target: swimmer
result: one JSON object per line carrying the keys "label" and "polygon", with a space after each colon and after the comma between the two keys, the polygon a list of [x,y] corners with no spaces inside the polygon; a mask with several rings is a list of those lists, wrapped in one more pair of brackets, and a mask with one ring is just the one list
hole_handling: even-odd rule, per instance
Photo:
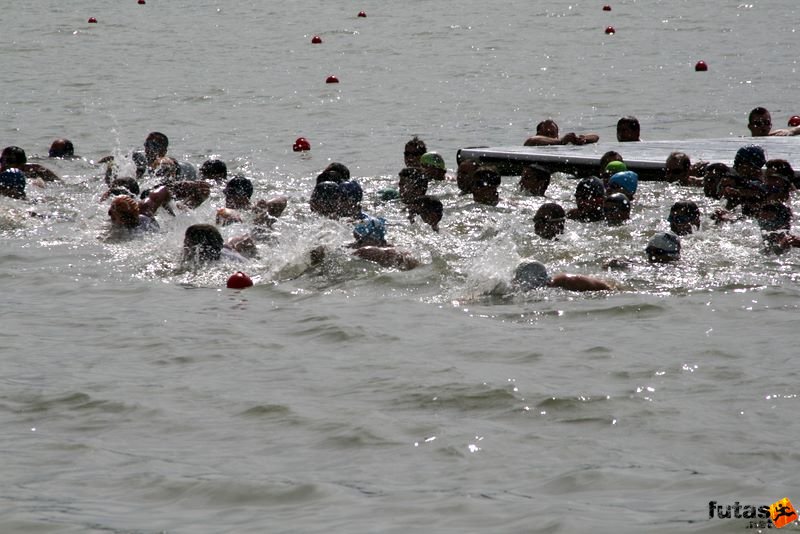
{"label": "swimmer", "polygon": [[551,175],[550,171],[538,164],[527,164],[522,169],[519,184],[520,190],[534,196],[545,196],[546,191],[550,184],[551,179]]}
{"label": "swimmer", "polygon": [[[766,189],[762,181],[763,177],[762,168],[766,162],[764,151],[759,145],[748,145],[739,149],[736,154],[732,172],[720,181],[719,190],[721,196],[727,201],[726,209],[731,210],[740,205],[742,206],[742,215],[751,216],[759,203],[763,201],[766,195]],[[722,223],[725,219],[722,212],[717,212],[721,216],[717,220]]]}
{"label": "swimmer", "polygon": [[678,201],[673,204],[667,219],[670,225],[670,230],[679,237],[693,233],[693,229],[700,229],[701,217],[699,208],[694,201]]}
{"label": "swimmer", "polygon": [[321,183],[323,181],[332,181],[336,183],[344,182],[350,180],[350,169],[343,164],[338,162],[332,162],[317,176],[317,183]]}
{"label": "swimmer", "polygon": [[723,178],[729,175],[730,171],[729,167],[723,163],[712,163],[706,168],[706,172],[703,178],[703,189],[705,197],[716,199],[718,200],[722,198],[719,191],[720,183]]}
{"label": "swimmer", "polygon": [[356,240],[350,247],[355,248],[354,255],[388,268],[396,268],[400,270],[410,270],[419,265],[419,261],[405,251],[400,251],[385,241],[385,219],[368,217],[354,227],[353,235]]}
{"label": "swimmer", "polygon": [[346,181],[338,184],[339,192],[339,204],[337,208],[337,214],[339,217],[359,219],[363,217],[361,204],[363,197],[363,191],[359,183],[355,181]]}
{"label": "swimmer", "polygon": [[436,232],[439,232],[439,224],[443,215],[443,204],[437,199],[430,196],[422,196],[414,200],[408,207],[409,221],[413,224],[417,215]]}
{"label": "swimmer", "polygon": [[566,217],[563,207],[556,203],[545,203],[538,208],[533,218],[534,226],[534,233],[543,239],[556,240],[558,235],[563,234],[564,230]]}
{"label": "swimmer", "polygon": [[572,291],[603,291],[613,289],[610,284],[600,279],[585,275],[560,273],[550,277],[545,266],[537,261],[524,261],[516,269],[511,283],[521,290],[526,291],[546,287],[556,287]]}
{"label": "swimmer", "polygon": [[[629,170],[623,160],[622,156],[616,151],[611,150],[604,153],[601,157],[599,164],[599,176],[605,185],[606,185],[610,177],[617,172],[621,172]],[[620,162],[610,168],[608,166],[613,162]]]}
{"label": "swimmer", "polygon": [[48,158],[71,159],[75,157],[73,144],[69,139],[59,138],[53,141],[49,149]]}
{"label": "swimmer", "polygon": [[142,213],[141,206],[138,201],[128,196],[122,195],[114,198],[109,208],[108,213],[114,237],[121,237],[120,232],[125,232],[129,235],[140,234],[146,232],[155,232],[159,230],[159,226],[157,222],[150,212]]}
{"label": "swimmer", "polygon": [[686,186],[703,186],[702,178],[691,175],[691,164],[689,156],[682,152],[672,152],[667,158],[665,164],[665,181],[672,183],[677,182],[681,185]]}
{"label": "swimmer", "polygon": [[789,202],[791,192],[795,190],[793,183],[795,179],[795,173],[788,161],[780,159],[776,159],[767,161],[763,179],[763,183],[766,190],[765,202],[770,202],[775,201],[785,203]]}
{"label": "swimmer", "polygon": [[[610,177],[608,182],[607,191],[609,194],[618,193],[622,193],[632,202],[635,194],[638,188],[638,174],[632,171],[626,171],[618,172]],[[613,162],[608,165],[613,168],[613,167],[620,167],[615,164],[620,162]]]}
{"label": "swimmer", "polygon": [[573,132],[570,132],[559,138],[559,129],[557,123],[551,119],[547,119],[538,124],[536,130],[536,135],[528,138],[524,143],[524,146],[567,145],[565,144],[583,145],[592,143],[596,143],[599,139],[598,135],[591,133],[590,134],[578,135]]}
{"label": "swimmer", "polygon": [[784,129],[780,129],[772,130],[772,124],[770,112],[766,109],[762,107],[756,107],[749,113],[748,120],[748,127],[752,137],[775,136],[791,136],[800,135],[800,127],[788,127]]}
{"label": "swimmer", "polygon": [[632,116],[627,116],[619,119],[616,129],[616,134],[618,142],[636,142],[641,141],[640,136],[640,125],[638,119]]}
{"label": "swimmer", "polygon": [[647,245],[645,251],[647,258],[650,263],[670,263],[680,260],[681,242],[677,235],[671,232],[658,232],[652,236]]}
{"label": "swimmer", "polygon": [[404,153],[404,162],[406,167],[420,167],[421,165],[420,160],[423,154],[427,152],[426,144],[419,137],[415,136],[405,144]]}
{"label": "swimmer", "polygon": [[202,164],[200,168],[199,173],[201,179],[220,184],[227,182],[227,167],[225,163],[218,159],[209,159]]}
{"label": "swimmer", "polygon": [[605,189],[600,179],[596,177],[589,177],[580,180],[576,187],[575,198],[577,206],[567,212],[566,218],[583,222],[595,222],[604,220],[605,216],[604,209]]}
{"label": "swimmer", "polygon": [[790,233],[792,214],[791,208],[779,202],[768,202],[759,207],[756,218],[762,233],[766,250],[776,254],[780,254],[791,248],[800,247],[800,236],[794,235]]}
{"label": "swimmer", "polygon": [[59,181],[60,179],[57,175],[48,169],[41,165],[33,163],[28,163],[26,153],[22,148],[15,146],[10,146],[3,149],[2,154],[0,154],[0,172],[14,168],[18,169],[23,172],[26,178],[31,179],[40,179],[46,182]]}
{"label": "swimmer", "polygon": [[4,196],[17,199],[26,199],[25,189],[26,185],[26,179],[24,173],[17,168],[9,168],[0,172],[0,196]]}
{"label": "swimmer", "polygon": [[420,157],[420,167],[429,180],[440,181],[445,180],[447,168],[446,167],[445,162],[441,155],[435,152],[427,152]]}
{"label": "swimmer", "polygon": [[231,245],[225,243],[219,231],[215,226],[207,224],[196,224],[188,227],[185,232],[182,257],[183,263],[207,263],[217,261],[221,259],[240,262],[246,261],[245,257],[234,249]]}
{"label": "swimmer", "polygon": [[175,199],[181,201],[179,207],[187,209],[194,209],[198,207],[209,198],[211,190],[210,184],[203,180],[198,180],[194,181],[182,181],[176,182],[169,187]]}
{"label": "swimmer", "polygon": [[606,197],[603,204],[603,208],[606,221],[609,226],[617,226],[622,224],[626,221],[630,219],[631,203],[628,197],[622,193],[613,193]]}
{"label": "swimmer", "polygon": [[144,154],[147,168],[152,171],[154,171],[159,167],[160,161],[162,158],[166,157],[169,143],[167,136],[160,132],[151,132],[146,138],[144,144]]}
{"label": "swimmer", "polygon": [[501,183],[501,176],[493,167],[486,165],[480,167],[475,171],[473,187],[473,200],[478,203],[491,206],[496,206],[500,200],[498,189]]}
{"label": "swimmer", "polygon": [[472,159],[467,159],[460,163],[457,169],[456,182],[461,194],[471,194],[474,182],[474,172],[479,168],[480,164],[478,160]]}
{"label": "swimmer", "polygon": [[426,195],[428,188],[428,179],[422,170],[417,167],[406,167],[399,172],[399,182],[398,186],[399,196],[402,202],[407,205],[411,203],[418,198]]}
{"label": "swimmer", "polygon": [[102,202],[113,196],[117,196],[121,195],[128,196],[135,199],[139,197],[140,193],[140,188],[138,183],[135,179],[128,177],[123,177],[112,180],[107,191],[101,195],[100,200]]}

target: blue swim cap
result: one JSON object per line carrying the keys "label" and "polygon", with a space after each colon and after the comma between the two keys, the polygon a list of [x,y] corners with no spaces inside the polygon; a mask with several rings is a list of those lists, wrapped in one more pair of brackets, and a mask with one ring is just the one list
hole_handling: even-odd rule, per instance
{"label": "blue swim cap", "polygon": [[11,168],[0,173],[0,187],[4,188],[21,195],[25,192],[26,181],[25,176],[18,168]]}
{"label": "blue swim cap", "polygon": [[383,243],[385,241],[386,223],[385,218],[366,216],[364,220],[355,226],[353,233],[354,237],[359,241],[364,241],[366,240]]}
{"label": "blue swim cap", "polygon": [[624,172],[619,172],[611,176],[609,180],[609,185],[617,185],[631,195],[635,193],[638,187],[638,174],[632,171],[622,171]]}

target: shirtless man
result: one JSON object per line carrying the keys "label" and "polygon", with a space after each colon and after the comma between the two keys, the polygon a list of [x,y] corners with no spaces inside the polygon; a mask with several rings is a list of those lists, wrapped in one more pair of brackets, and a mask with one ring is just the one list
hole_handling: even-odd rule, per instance
{"label": "shirtless man", "polygon": [[791,136],[800,135],[800,126],[781,129],[772,130],[772,124],[770,112],[766,109],[762,107],[757,107],[750,111],[748,119],[748,127],[753,137],[772,136]]}
{"label": "shirtless man", "polygon": [[599,139],[598,135],[591,133],[590,134],[578,135],[573,132],[567,133],[563,137],[559,137],[559,129],[557,123],[551,119],[548,119],[539,123],[537,127],[536,135],[528,138],[523,145],[526,146],[567,145],[565,144],[583,145],[592,143],[596,143]]}

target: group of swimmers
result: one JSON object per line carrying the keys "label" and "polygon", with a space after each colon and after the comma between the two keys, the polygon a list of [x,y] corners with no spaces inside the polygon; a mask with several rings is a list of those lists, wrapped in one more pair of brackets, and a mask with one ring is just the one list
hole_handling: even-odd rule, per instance
{"label": "group of swimmers", "polygon": [[[207,160],[198,168],[168,156],[168,136],[156,131],[146,137],[143,149],[130,154],[135,170],[124,174],[113,157],[104,158],[106,191],[100,197],[109,203],[108,215],[112,235],[123,238],[160,230],[156,217],[160,209],[174,216],[174,209],[191,210],[205,203],[214,187],[222,187],[226,205],[216,211],[214,223],[191,225],[184,234],[183,261],[203,263],[223,259],[241,262],[258,255],[257,241],[282,215],[289,201],[284,195],[253,202],[253,183],[241,174],[229,178],[226,164],[218,159]],[[753,144],[740,148],[730,169],[725,164],[700,162],[693,166],[685,153],[671,153],[665,164],[665,181],[702,188],[706,197],[724,200],[726,205],[710,215],[719,224],[745,217],[757,220],[769,249],[777,253],[800,245],[800,237],[790,234],[792,212],[788,205],[791,193],[800,185],[790,164],[784,160],[766,160],[763,149]],[[363,189],[343,163],[334,162],[321,171],[310,194],[309,209],[313,214],[352,223],[353,242],[346,245],[354,255],[384,266],[403,270],[415,268],[420,262],[411,253],[394,247],[386,241],[386,219],[366,213],[362,208]],[[554,240],[564,232],[566,220],[620,225],[629,219],[639,182],[637,173],[627,169],[621,154],[613,151],[603,154],[596,175],[578,179],[574,195],[576,207],[566,210],[556,202],[543,202],[533,217],[533,230],[541,239]],[[437,233],[444,213],[442,202],[428,194],[429,183],[446,181],[447,169],[442,155],[428,150],[424,142],[416,136],[405,144],[404,167],[398,174],[398,185],[378,191],[381,201],[402,203],[411,224],[418,218]],[[681,237],[700,227],[701,213],[695,201],[684,200],[673,203],[669,216],[670,232],[655,233],[644,248],[647,260],[658,264],[680,260]],[[57,176],[40,164],[28,163],[24,150],[14,146],[5,148],[0,157],[0,195],[24,200],[26,184],[58,180]],[[467,159],[457,166],[456,184],[462,195],[471,195],[476,204],[498,205],[501,176],[495,167]],[[560,274],[550,277],[543,264],[527,260],[518,267],[513,282],[525,290],[546,285],[578,291],[611,289],[611,284],[591,276]],[[545,197],[552,174],[542,165],[528,164],[522,168],[519,181],[520,192],[532,196]],[[568,134],[559,139],[556,122],[549,120],[539,124],[536,136],[527,140],[525,145],[597,142],[596,134]],[[795,135],[800,133],[800,125],[781,131],[772,130],[768,111],[757,107],[748,117],[752,135]],[[620,119],[617,130],[619,141],[639,140],[639,123],[634,117]],[[67,139],[55,140],[48,155],[55,158],[74,158],[74,147]],[[233,223],[249,223],[250,232],[224,241],[218,228]],[[310,251],[311,264],[323,261],[328,250],[321,246]],[[143,191],[138,186],[145,177],[153,178],[157,185]],[[610,262],[607,267],[620,267],[625,262]]]}

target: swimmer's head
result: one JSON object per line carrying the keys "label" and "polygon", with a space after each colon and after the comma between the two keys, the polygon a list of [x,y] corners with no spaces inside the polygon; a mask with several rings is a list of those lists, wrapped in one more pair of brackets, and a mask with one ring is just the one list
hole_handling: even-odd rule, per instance
{"label": "swimmer's head", "polygon": [[[636,193],[638,186],[638,174],[632,171],[624,171],[613,174],[609,180],[609,192],[621,192],[625,194],[630,198]],[[610,165],[622,162],[612,162]]]}
{"label": "swimmer's head", "polygon": [[156,160],[166,155],[168,147],[168,139],[166,135],[160,132],[151,132],[147,137],[144,143],[145,155],[148,162],[152,164]]}
{"label": "swimmer's head", "polygon": [[140,211],[138,202],[129,196],[122,195],[115,197],[110,206],[108,212],[111,221],[114,226],[132,229],[137,227],[139,223],[139,217]]}
{"label": "swimmer's head", "polygon": [[211,159],[206,161],[201,165],[199,173],[200,173],[200,178],[207,180],[211,180],[220,183],[224,182],[227,178],[227,167],[225,163],[218,159]]}
{"label": "swimmer's head", "polygon": [[219,231],[215,226],[207,224],[196,224],[187,228],[185,232],[183,252],[184,260],[193,260],[203,262],[218,260],[221,256],[221,252],[224,244],[223,239]]}
{"label": "swimmer's head", "polygon": [[228,181],[223,191],[226,198],[226,207],[234,209],[239,209],[248,207],[253,193],[253,185],[250,179],[240,175],[234,177]]}
{"label": "swimmer's head", "polygon": [[353,235],[356,240],[357,246],[386,246],[385,238],[386,226],[385,219],[378,217],[366,217],[363,221],[356,225],[353,231]]}
{"label": "swimmer's head", "polygon": [[21,148],[17,146],[10,146],[5,148],[4,148],[0,157],[0,165],[5,168],[22,168],[27,162],[26,152]]}
{"label": "swimmer's head", "polygon": [[698,205],[693,201],[677,201],[672,206],[668,218],[672,232],[678,235],[686,235],[693,232],[693,227],[699,228],[700,224],[700,211]]}
{"label": "swimmer's head", "polygon": [[405,144],[404,151],[404,159],[406,167],[418,167],[420,164],[420,157],[427,152],[426,144],[419,137],[415,136]]}
{"label": "swimmer's head", "polygon": [[545,239],[553,239],[564,232],[564,228],[566,217],[563,207],[555,203],[545,203],[538,208],[533,218],[535,234]]}
{"label": "swimmer's head", "polygon": [[49,149],[49,153],[48,154],[50,158],[70,158],[74,157],[74,148],[73,144],[69,139],[60,138],[53,141]]}
{"label": "swimmer's head", "polygon": [[445,162],[442,156],[436,152],[427,152],[420,157],[420,166],[431,179],[438,180],[443,180],[446,174],[446,167]]}
{"label": "swimmer's head", "polygon": [[756,169],[760,169],[766,164],[766,157],[763,148],[757,145],[746,145],[737,151],[734,161],[734,168],[737,169],[737,172],[741,172],[743,165],[747,165]]}
{"label": "swimmer's head", "polygon": [[605,172],[610,175],[614,176],[613,175],[620,172],[624,172],[628,170],[626,165],[623,161],[617,160],[613,160],[608,163],[605,167]]}
{"label": "swimmer's head", "polygon": [[437,199],[430,196],[423,196],[416,199],[408,206],[409,217],[412,223],[416,215],[419,215],[422,220],[431,226],[434,231],[439,231],[438,225],[442,218],[443,214],[443,204]]}
{"label": "swimmer's head", "polygon": [[613,193],[605,198],[603,206],[604,210],[604,215],[609,225],[619,225],[630,219],[631,204],[629,199],[624,193]]}
{"label": "swimmer's head", "polygon": [[7,196],[13,198],[25,198],[25,193],[26,179],[24,174],[18,168],[8,168],[1,173],[0,174],[0,195]]}
{"label": "swimmer's head", "polygon": [[327,171],[331,171],[337,173],[342,179],[338,181],[347,181],[351,179],[351,174],[349,168],[343,164],[339,162],[332,162],[323,170]]}
{"label": "swimmer's head", "polygon": [[309,205],[312,212],[329,217],[336,217],[340,205],[341,193],[338,183],[330,181],[325,181],[316,184],[310,198]]}
{"label": "swimmer's head", "polygon": [[676,261],[680,259],[681,244],[678,236],[671,232],[659,232],[654,235],[650,239],[645,250],[648,260],[655,263],[664,263]]}
{"label": "swimmer's head", "polygon": [[548,285],[550,280],[546,267],[541,262],[535,261],[527,261],[520,264],[516,269],[513,278],[513,283],[521,289],[525,291],[538,288],[544,287]]}
{"label": "swimmer's head", "polygon": [[197,171],[193,164],[189,162],[178,162],[179,170],[179,176],[180,180],[187,181],[193,181],[197,180]]}

